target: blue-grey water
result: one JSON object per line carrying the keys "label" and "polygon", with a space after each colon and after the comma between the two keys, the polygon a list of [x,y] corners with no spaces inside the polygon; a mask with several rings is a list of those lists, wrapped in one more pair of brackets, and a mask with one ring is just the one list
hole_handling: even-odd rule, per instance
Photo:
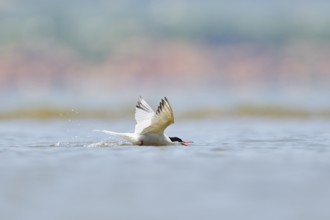
{"label": "blue-grey water", "polygon": [[218,119],[180,120],[166,130],[168,134],[194,141],[191,146],[155,147],[142,147],[132,146],[120,140],[111,138],[104,134],[92,132],[93,129],[106,129],[118,131],[129,131],[134,129],[134,121],[128,119],[106,120],[84,120],[80,119],[44,120],[4,120],[0,124],[0,219],[31,219],[35,220],[76,219],[84,220],[93,219],[135,220],[204,219],[216,220],[221,219],[296,219],[302,220],[330,218],[330,121],[318,119],[293,119],[222,118]]}

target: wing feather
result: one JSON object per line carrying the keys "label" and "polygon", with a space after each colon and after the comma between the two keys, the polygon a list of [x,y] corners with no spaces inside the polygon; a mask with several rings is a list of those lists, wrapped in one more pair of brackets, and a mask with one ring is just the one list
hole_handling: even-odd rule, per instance
{"label": "wing feather", "polygon": [[172,108],[167,98],[165,97],[161,101],[157,109],[156,114],[149,105],[140,97],[138,103],[135,117],[136,115],[137,124],[135,128],[135,133],[142,134],[152,133],[153,134],[163,134],[164,131],[169,125],[174,123],[174,116]]}
{"label": "wing feather", "polygon": [[144,121],[149,120],[155,115],[155,112],[154,111],[146,101],[140,96],[139,98],[136,106],[135,117],[136,122],[139,123]]}

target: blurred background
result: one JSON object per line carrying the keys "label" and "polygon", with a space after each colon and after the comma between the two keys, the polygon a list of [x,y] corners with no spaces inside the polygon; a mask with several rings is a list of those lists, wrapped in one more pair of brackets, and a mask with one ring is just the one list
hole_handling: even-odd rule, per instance
{"label": "blurred background", "polygon": [[[0,220],[31,219],[36,220],[81,219],[116,220],[139,219],[149,220],[202,219],[323,220],[329,220],[330,172],[330,1],[322,0],[165,0],[0,0]],[[177,123],[165,130],[171,135],[195,142],[188,148],[178,147],[159,148],[153,147],[135,147],[93,130],[100,129],[128,132],[133,130],[135,103],[141,95],[155,108],[162,97],[166,96],[171,102]]]}
{"label": "blurred background", "polygon": [[258,114],[300,116],[316,115],[330,117],[330,96],[330,2],[321,0],[309,1],[293,1],[275,0],[271,1],[253,0],[249,1],[181,0],[155,1],[147,0],[136,1],[132,0],[113,1],[101,0],[60,0],[54,1],[32,0],[1,0],[0,8],[0,117],[6,118],[22,116],[51,117],[58,114],[56,109],[66,110],[89,111],[96,115],[104,114],[115,105],[127,106],[134,111],[134,103],[139,95],[157,104],[161,97],[166,96],[175,103],[177,110],[193,107],[197,111],[191,115],[217,115],[227,113],[254,115]]}

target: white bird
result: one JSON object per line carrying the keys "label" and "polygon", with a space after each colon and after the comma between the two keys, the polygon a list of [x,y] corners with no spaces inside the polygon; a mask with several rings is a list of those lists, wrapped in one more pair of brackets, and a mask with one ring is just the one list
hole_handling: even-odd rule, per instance
{"label": "white bird", "polygon": [[186,146],[191,142],[183,140],[177,137],[170,137],[164,134],[164,131],[169,125],[174,123],[174,116],[172,108],[167,98],[162,99],[158,107],[156,112],[152,109],[148,103],[140,96],[137,103],[135,113],[135,119],[137,123],[135,127],[134,133],[122,133],[114,132],[106,130],[94,130],[101,132],[114,136],[119,137],[128,141],[135,145],[159,146],[180,144]]}

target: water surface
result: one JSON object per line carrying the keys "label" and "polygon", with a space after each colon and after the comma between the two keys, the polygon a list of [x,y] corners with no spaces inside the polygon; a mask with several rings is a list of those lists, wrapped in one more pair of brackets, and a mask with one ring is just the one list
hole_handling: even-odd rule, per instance
{"label": "water surface", "polygon": [[330,120],[312,119],[301,119],[215,118],[217,119],[179,120],[167,130],[167,134],[195,142],[189,147],[178,146],[168,147],[137,147],[103,134],[92,132],[93,129],[106,129],[118,131],[132,131],[135,123],[131,119],[115,120],[85,120],[81,119],[43,120],[12,120],[2,121],[0,125],[0,219],[151,219],[300,219],[329,219],[330,189]]}

